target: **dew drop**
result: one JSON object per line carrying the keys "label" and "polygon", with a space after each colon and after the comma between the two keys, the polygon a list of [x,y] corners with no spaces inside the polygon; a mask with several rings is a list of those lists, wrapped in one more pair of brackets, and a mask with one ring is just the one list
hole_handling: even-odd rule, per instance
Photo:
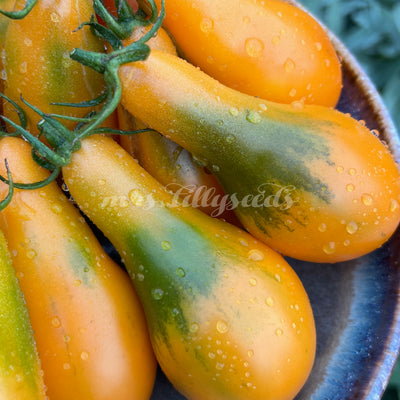
{"label": "dew drop", "polygon": [[171,249],[171,243],[168,241],[162,241],[161,244],[162,249],[167,251]]}
{"label": "dew drop", "polygon": [[272,307],[274,304],[274,300],[270,297],[268,297],[265,302],[267,306]]}
{"label": "dew drop", "polygon": [[204,18],[201,22],[200,24],[200,28],[203,33],[208,33],[213,29],[214,23],[212,19],[208,18]]}
{"label": "dew drop", "polygon": [[27,71],[27,62],[22,62],[19,67],[20,72],[23,74],[25,74]]}
{"label": "dew drop", "polygon": [[277,330],[276,328],[275,334],[278,336],[282,336],[283,334],[283,330],[279,328]]}
{"label": "dew drop", "polygon": [[164,291],[162,289],[158,288],[155,288],[151,290],[152,296],[155,300],[160,300],[162,299],[164,295]]}
{"label": "dew drop", "polygon": [[102,186],[106,184],[106,180],[103,179],[99,179],[98,182],[98,184]]}
{"label": "dew drop", "polygon": [[281,278],[279,274],[275,274],[274,277],[276,281],[281,282]]}
{"label": "dew drop", "polygon": [[338,166],[336,170],[337,170],[338,173],[343,173],[344,171],[344,167],[342,166]]}
{"label": "dew drop", "polygon": [[261,116],[258,112],[254,111],[249,111],[246,117],[247,121],[248,121],[254,124],[257,124],[261,122]]}
{"label": "dew drop", "polygon": [[231,135],[228,135],[225,139],[226,142],[230,144],[231,144],[235,142],[235,136]]}
{"label": "dew drop", "polygon": [[254,261],[260,261],[264,260],[264,253],[261,251],[257,249],[253,249],[248,252],[248,259]]}
{"label": "dew drop", "polygon": [[236,107],[232,107],[229,109],[229,113],[233,116],[237,116],[239,115],[239,111]]}
{"label": "dew drop", "polygon": [[182,277],[182,278],[186,276],[186,273],[184,269],[182,268],[177,268],[176,270],[176,274],[181,277]]}
{"label": "dew drop", "polygon": [[278,45],[279,44],[281,39],[280,38],[280,37],[276,35],[277,36],[273,36],[272,40],[272,44],[274,45]]}
{"label": "dew drop", "polygon": [[141,282],[143,282],[145,278],[144,275],[145,274],[139,273],[136,275],[138,281]]}
{"label": "dew drop", "polygon": [[264,48],[264,44],[260,39],[254,38],[248,38],[245,42],[245,48],[247,53],[250,57],[257,58],[261,56],[263,52]]}
{"label": "dew drop", "polygon": [[78,287],[80,286],[82,282],[79,280],[75,280],[74,284],[77,288]]}
{"label": "dew drop", "polygon": [[299,110],[304,109],[304,102],[299,100],[296,100],[292,102],[291,105],[293,108]]}
{"label": "dew drop", "polygon": [[209,358],[211,359],[215,359],[215,353],[213,352],[209,352],[208,355]]}
{"label": "dew drop", "polygon": [[248,353],[247,352],[249,358],[252,358],[254,355],[254,351],[253,350],[249,350]]}
{"label": "dew drop", "polygon": [[289,96],[292,97],[296,96],[297,90],[294,88],[292,88],[289,93]]}
{"label": "dew drop", "polygon": [[353,234],[358,230],[358,226],[356,222],[353,221],[349,222],[346,226],[346,230],[349,234]]}
{"label": "dew drop", "polygon": [[58,204],[54,204],[51,208],[54,213],[56,214],[60,214],[62,211],[62,207]]}
{"label": "dew drop", "polygon": [[315,45],[315,46],[317,50],[317,51],[321,51],[322,49],[322,44],[320,42],[316,42]]}
{"label": "dew drop", "polygon": [[189,329],[191,333],[195,333],[198,332],[198,331],[200,327],[198,323],[195,322],[191,324],[189,328]]}
{"label": "dew drop", "polygon": [[69,370],[71,367],[72,366],[68,363],[64,363],[63,365],[63,369],[65,370]]}
{"label": "dew drop", "polygon": [[252,277],[249,281],[249,284],[252,286],[256,286],[257,284],[257,280],[253,278]]}
{"label": "dew drop", "polygon": [[346,190],[349,192],[353,192],[355,190],[355,186],[354,185],[350,183],[351,184],[347,184],[346,186]]}
{"label": "dew drop", "polygon": [[350,240],[346,239],[343,243],[344,246],[348,247],[350,244]]}
{"label": "dew drop", "polygon": [[88,360],[89,356],[88,352],[84,351],[82,351],[80,355],[81,359],[85,361]]}
{"label": "dew drop", "polygon": [[390,211],[393,212],[397,210],[399,206],[398,202],[396,201],[398,200],[392,199],[390,203]]}
{"label": "dew drop", "polygon": [[31,47],[32,45],[32,40],[30,38],[26,38],[24,39],[24,43],[27,47]]}
{"label": "dew drop", "polygon": [[225,321],[221,320],[219,322],[218,320],[216,327],[218,332],[223,333],[225,333],[229,330],[228,325]]}
{"label": "dew drop", "polygon": [[52,22],[57,23],[60,21],[60,18],[58,14],[54,12],[50,14],[50,18]]}
{"label": "dew drop", "polygon": [[289,58],[285,61],[284,66],[284,68],[286,72],[292,72],[295,68],[295,62],[290,58]]}
{"label": "dew drop", "polygon": [[373,199],[371,195],[367,194],[363,194],[361,197],[362,203],[367,206],[368,206],[372,205],[373,201]]}
{"label": "dew drop", "polygon": [[175,317],[179,315],[179,310],[177,308],[173,308],[171,311],[171,312],[172,317]]}
{"label": "dew drop", "polygon": [[356,169],[352,168],[350,168],[349,171],[349,175],[354,176],[356,173]]}
{"label": "dew drop", "polygon": [[35,258],[37,255],[36,251],[32,249],[31,249],[29,250],[28,250],[26,254],[27,258],[31,260]]}
{"label": "dew drop", "polygon": [[321,232],[321,233],[326,231],[327,227],[325,223],[321,223],[318,228],[319,232]]}
{"label": "dew drop", "polygon": [[335,251],[335,243],[333,242],[329,242],[329,243],[324,245],[323,247],[323,251],[327,254],[329,255],[334,253]]}
{"label": "dew drop", "polygon": [[52,326],[56,328],[62,327],[61,326],[61,322],[59,318],[57,317],[53,317],[51,321]]}
{"label": "dew drop", "polygon": [[138,207],[143,207],[143,206],[145,203],[145,198],[142,193],[139,189],[134,189],[129,192],[129,198],[133,205],[137,206]]}
{"label": "dew drop", "polygon": [[223,363],[217,362],[216,365],[216,369],[218,370],[222,370],[224,368],[225,364]]}

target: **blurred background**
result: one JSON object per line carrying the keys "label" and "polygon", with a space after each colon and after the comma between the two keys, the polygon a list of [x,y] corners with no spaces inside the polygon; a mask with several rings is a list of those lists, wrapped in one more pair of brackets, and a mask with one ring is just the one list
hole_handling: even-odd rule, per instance
{"label": "blurred background", "polygon": [[[380,93],[387,108],[390,113],[399,133],[400,131],[400,0],[300,0],[300,2],[336,34],[358,60],[365,71],[374,83]],[[393,373],[387,389],[382,400],[400,400],[400,361],[398,361]]]}

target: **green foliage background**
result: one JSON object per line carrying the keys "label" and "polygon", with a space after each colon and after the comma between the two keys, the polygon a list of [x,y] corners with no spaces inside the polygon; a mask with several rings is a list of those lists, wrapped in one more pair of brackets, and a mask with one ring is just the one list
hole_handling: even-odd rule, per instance
{"label": "green foliage background", "polygon": [[307,8],[337,35],[358,60],[381,94],[386,105],[399,131],[400,131],[400,0],[299,0]]}
{"label": "green foliage background", "polygon": [[[337,35],[358,60],[379,91],[396,125],[398,131],[400,132],[400,0],[301,0],[299,1]],[[400,361],[397,362],[387,389],[382,400],[400,400]]]}

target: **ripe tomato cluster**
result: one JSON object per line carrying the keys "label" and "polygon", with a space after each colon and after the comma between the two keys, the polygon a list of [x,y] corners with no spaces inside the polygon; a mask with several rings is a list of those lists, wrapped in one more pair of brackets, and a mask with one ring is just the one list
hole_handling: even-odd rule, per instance
{"label": "ripe tomato cluster", "polygon": [[[305,289],[284,255],[310,262],[332,263],[357,258],[381,246],[393,233],[400,220],[400,174],[390,151],[365,125],[334,109],[340,95],[342,81],[340,61],[325,31],[308,13],[285,1],[235,0],[150,0],[137,2],[89,0],[17,0],[13,10],[3,18],[2,131],[0,139],[1,176],[0,253],[0,321],[8,333],[1,333],[0,392],[4,398],[44,399],[147,400],[152,395],[157,363],[180,394],[191,400],[293,400],[308,378],[314,362],[317,340],[312,309]],[[111,259],[86,221],[90,219],[120,255],[121,266]]]}

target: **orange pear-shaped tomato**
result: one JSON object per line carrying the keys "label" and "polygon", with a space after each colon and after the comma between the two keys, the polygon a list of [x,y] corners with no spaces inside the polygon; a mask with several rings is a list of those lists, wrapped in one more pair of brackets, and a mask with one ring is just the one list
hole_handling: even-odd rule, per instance
{"label": "orange pear-shaped tomato", "polygon": [[63,169],[64,179],[74,199],[80,207],[112,242],[120,254],[131,277],[144,308],[154,349],[160,365],[171,382],[188,400],[292,400],[308,377],[315,355],[315,329],[313,315],[307,295],[299,279],[287,262],[278,254],[240,229],[181,203],[143,169],[132,157],[110,138],[94,136],[83,140],[81,150],[73,154],[71,163]]}
{"label": "orange pear-shaped tomato", "polygon": [[[55,182],[41,189],[29,190],[15,190],[11,203],[0,213],[0,224],[8,241],[14,267],[17,273],[26,301],[44,374],[44,378],[49,398],[56,400],[149,400],[154,382],[156,366],[142,309],[127,274],[109,258],[76,208],[67,199]],[[44,180],[49,173],[31,159],[31,147],[20,138],[7,137],[0,140],[0,160],[7,159],[15,182],[28,183]],[[6,184],[0,183],[0,194],[3,198],[8,189]],[[3,165],[0,174],[5,175]]]}

